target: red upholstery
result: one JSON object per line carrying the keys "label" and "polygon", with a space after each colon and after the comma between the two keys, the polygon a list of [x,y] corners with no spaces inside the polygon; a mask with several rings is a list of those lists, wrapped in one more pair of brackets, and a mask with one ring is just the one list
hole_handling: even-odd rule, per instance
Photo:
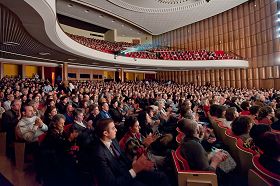
{"label": "red upholstery", "polygon": [[236,138],[237,141],[238,137],[237,135],[236,137],[236,135],[232,133],[232,130],[228,128],[226,131],[226,134],[231,137],[234,138]]}
{"label": "red upholstery", "polygon": [[181,146],[179,146],[176,150],[175,152],[177,160],[180,162],[181,166],[179,167],[182,167],[183,170],[190,170],[189,164],[188,164],[187,160],[182,157],[181,152]]}
{"label": "red upholstery", "polygon": [[261,165],[259,161],[259,157],[260,157],[259,155],[255,155],[252,160],[254,167],[257,171],[263,175],[270,181],[274,183],[278,183],[280,186],[280,175],[273,173],[268,170]]}
{"label": "red upholstery", "polygon": [[45,138],[47,133],[44,133],[39,136],[38,137],[38,142],[41,143],[42,143],[42,142]]}
{"label": "red upholstery", "polygon": [[183,134],[185,133],[179,133],[176,137],[176,141],[178,144],[182,144],[181,143],[185,135]]}
{"label": "red upholstery", "polygon": [[71,127],[73,124],[69,124],[64,126],[64,131],[67,132],[68,132],[68,131]]}
{"label": "red upholstery", "polygon": [[250,154],[255,155],[257,154],[257,152],[249,148],[244,147],[243,143],[244,145],[244,143],[242,139],[238,138],[236,144],[239,149],[248,153],[252,153]]}

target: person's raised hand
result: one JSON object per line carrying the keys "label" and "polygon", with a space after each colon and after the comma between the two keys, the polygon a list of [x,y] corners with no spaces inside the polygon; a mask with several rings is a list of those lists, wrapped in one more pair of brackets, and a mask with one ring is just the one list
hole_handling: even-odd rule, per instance
{"label": "person's raised hand", "polygon": [[132,168],[136,174],[142,171],[151,171],[154,167],[154,163],[151,161],[147,159],[147,158],[143,153],[139,158],[134,160],[132,163]]}

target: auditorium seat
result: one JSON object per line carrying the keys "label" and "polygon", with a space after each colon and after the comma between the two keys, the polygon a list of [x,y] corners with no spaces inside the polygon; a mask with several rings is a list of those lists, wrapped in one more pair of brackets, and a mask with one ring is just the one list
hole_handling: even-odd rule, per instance
{"label": "auditorium seat", "polygon": [[184,186],[188,185],[189,186],[218,186],[217,176],[215,172],[207,171],[198,171],[190,170],[187,160],[186,160],[181,156],[180,151],[180,146],[179,146],[176,151],[172,151],[172,156],[173,162],[175,166],[176,175],[177,175],[178,186]]}
{"label": "auditorium seat", "polygon": [[256,171],[252,169],[251,168],[248,172],[248,186],[273,186],[272,184],[268,182],[269,181],[265,179],[267,178],[265,178],[260,174]]}

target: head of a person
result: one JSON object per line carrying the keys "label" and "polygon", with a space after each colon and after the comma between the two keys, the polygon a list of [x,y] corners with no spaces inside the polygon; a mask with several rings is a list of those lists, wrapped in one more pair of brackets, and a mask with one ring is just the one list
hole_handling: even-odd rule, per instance
{"label": "head of a person", "polygon": [[108,119],[102,119],[97,121],[95,129],[97,137],[105,141],[111,140],[116,138],[116,134],[117,130],[115,126],[114,121],[110,118],[106,118]]}
{"label": "head of a person", "polygon": [[117,99],[113,99],[112,101],[111,99],[111,104],[113,108],[117,108],[119,105]]}
{"label": "head of a person", "polygon": [[261,107],[257,105],[253,105],[255,106],[251,106],[249,109],[250,115],[255,116],[257,116]]}
{"label": "head of a person", "polygon": [[28,104],[34,108],[34,110],[37,110],[39,106],[39,102],[34,99],[32,100],[28,103]]}
{"label": "head of a person", "polygon": [[107,112],[109,111],[109,106],[107,102],[102,102],[101,105],[101,110],[103,110]]}
{"label": "head of a person", "polygon": [[261,119],[266,118],[266,117],[270,119],[270,118],[274,117],[275,113],[274,115],[274,110],[269,106],[263,106],[265,107],[261,107],[258,114],[258,118]]}
{"label": "head of a person", "polygon": [[271,131],[271,129],[269,125],[263,124],[259,124],[257,125],[253,125],[249,133],[249,134],[256,146],[261,148],[262,136],[263,136],[265,132],[267,132]]}
{"label": "head of a person", "polygon": [[180,129],[185,135],[186,138],[199,137],[199,129],[198,124],[193,120],[187,119],[183,119],[181,120],[180,120],[178,124],[180,124],[177,126],[181,126],[182,130]]}
{"label": "head of a person", "polygon": [[216,112],[218,107],[220,106],[216,104],[211,104],[210,109],[209,111],[211,116],[216,116]]}
{"label": "head of a person", "polygon": [[280,108],[278,108],[275,113],[275,117],[279,120],[280,120]]}
{"label": "head of a person", "polygon": [[140,132],[140,128],[141,128],[139,123],[136,117],[130,117],[126,119],[124,123],[125,128],[126,126],[127,131],[130,131],[132,133],[138,133]]}
{"label": "head of a person", "polygon": [[237,112],[237,108],[235,107],[231,107],[226,109],[225,117],[227,121],[232,121],[236,118],[239,117],[239,113]]}
{"label": "head of a person", "polygon": [[79,122],[82,122],[84,119],[84,114],[82,109],[78,108],[76,109],[75,110],[73,114],[75,120]]}
{"label": "head of a person", "polygon": [[262,136],[261,140],[262,142],[261,149],[263,150],[264,154],[274,159],[279,159],[280,155],[280,133],[267,132]]}
{"label": "head of a person", "polygon": [[32,118],[34,115],[34,110],[32,106],[28,105],[24,107],[23,116],[27,118]]}
{"label": "head of a person", "polygon": [[51,130],[55,130],[59,132],[60,133],[62,133],[64,129],[65,117],[64,115],[60,114],[56,114],[52,119],[50,125]]}
{"label": "head of a person", "polygon": [[217,109],[216,110],[216,117],[220,118],[224,118],[225,116],[226,111],[226,107],[222,105],[218,105]]}
{"label": "head of a person", "polygon": [[21,107],[21,101],[17,99],[15,101],[14,99],[11,103],[11,109],[17,112],[18,111],[20,111]]}
{"label": "head of a person", "polygon": [[99,108],[97,104],[92,104],[94,105],[90,105],[89,110],[90,108],[90,113],[94,115],[95,116],[99,114]]}
{"label": "head of a person", "polygon": [[249,134],[249,132],[253,124],[253,122],[251,118],[247,116],[241,116],[233,120],[232,124],[231,122],[232,131],[236,136],[240,136],[242,135]]}
{"label": "head of a person", "polygon": [[63,104],[67,104],[68,103],[68,99],[67,96],[62,96],[60,99],[60,100]]}
{"label": "head of a person", "polygon": [[67,104],[66,109],[67,114],[68,113],[72,113],[74,110],[73,106],[71,105],[73,104]]}
{"label": "head of a person", "polygon": [[240,106],[242,110],[247,111],[249,110],[250,105],[249,101],[243,101]]}
{"label": "head of a person", "polygon": [[51,118],[54,117],[57,113],[57,108],[55,106],[51,106],[50,108],[49,106],[49,115]]}

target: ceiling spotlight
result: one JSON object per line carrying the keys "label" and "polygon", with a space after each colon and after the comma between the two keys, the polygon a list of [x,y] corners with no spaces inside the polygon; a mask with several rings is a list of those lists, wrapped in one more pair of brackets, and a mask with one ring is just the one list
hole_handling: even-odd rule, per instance
{"label": "ceiling spotlight", "polygon": [[115,20],[110,21],[113,22],[115,22]]}
{"label": "ceiling spotlight", "polygon": [[89,11],[90,10],[85,10],[85,13],[88,13]]}
{"label": "ceiling spotlight", "polygon": [[43,56],[50,55],[50,53],[46,52],[39,52],[38,54]]}
{"label": "ceiling spotlight", "polygon": [[131,31],[134,29],[130,28]]}
{"label": "ceiling spotlight", "polygon": [[70,58],[66,60],[70,61],[75,61],[77,59],[72,58]]}
{"label": "ceiling spotlight", "polygon": [[7,42],[3,42],[3,45],[12,46],[19,46],[20,44],[16,42],[8,41]]}
{"label": "ceiling spotlight", "polygon": [[124,27],[123,23],[121,26]]}
{"label": "ceiling spotlight", "polygon": [[70,7],[73,7],[73,4],[69,4],[66,6]]}
{"label": "ceiling spotlight", "polygon": [[105,17],[103,15],[99,15],[100,19],[101,18]]}

